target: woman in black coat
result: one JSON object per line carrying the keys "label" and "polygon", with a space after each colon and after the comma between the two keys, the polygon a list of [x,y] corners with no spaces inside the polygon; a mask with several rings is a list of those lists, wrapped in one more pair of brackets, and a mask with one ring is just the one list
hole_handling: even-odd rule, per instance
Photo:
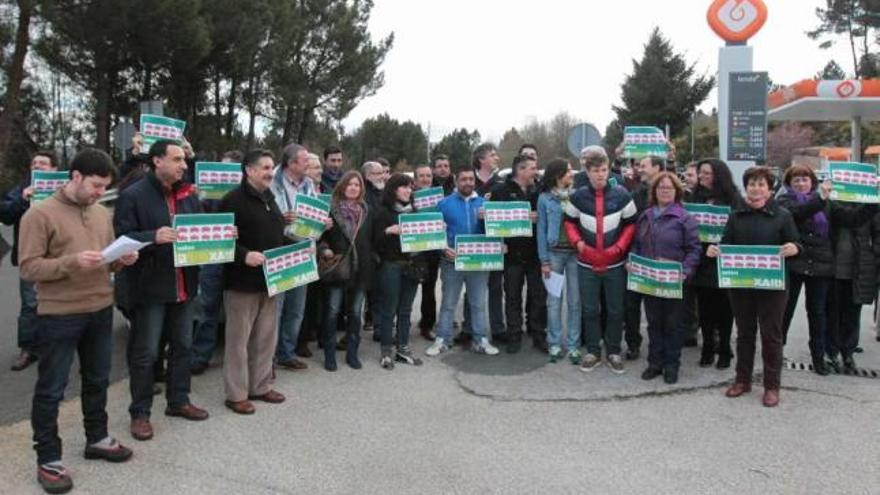
{"label": "woman in black coat", "polygon": [[[733,318],[727,290],[718,288],[717,269],[716,260],[705,255],[709,243],[703,243],[701,260],[691,283],[696,293],[700,325],[703,338],[701,357],[699,364],[702,368],[714,365],[716,354],[718,358],[716,366],[719,370],[729,368],[733,355],[730,343],[733,323]],[[733,181],[731,173],[725,162],[715,159],[706,159],[698,163],[698,183],[691,198],[692,202],[737,208],[742,201]]]}
{"label": "woman in black coat", "polygon": [[322,284],[324,288],[325,315],[322,341],[325,355],[325,370],[336,371],[336,347],[334,338],[338,319],[344,308],[346,320],[346,362],[353,370],[362,368],[358,355],[363,309],[366,291],[373,286],[375,275],[375,265],[372,252],[371,231],[372,216],[364,200],[364,180],[360,174],[354,171],[345,173],[333,191],[330,215],[335,225],[321,236],[318,249],[322,262]]}
{"label": "woman in black coat", "polygon": [[[377,326],[381,343],[380,365],[387,370],[393,369],[395,361],[412,365],[422,365],[421,360],[413,355],[409,347],[409,337],[413,304],[420,281],[420,274],[427,274],[427,261],[423,254],[402,253],[401,246],[399,219],[400,215],[414,212],[412,201],[413,180],[405,174],[395,174],[386,183],[373,225],[373,245],[380,258],[378,273],[378,281],[382,291],[382,295],[377,316]],[[394,348],[394,331],[395,327],[397,336],[395,352]]]}
{"label": "woman in black coat", "polygon": [[[783,356],[782,345],[782,321],[787,295],[784,287],[778,290],[744,289],[730,289],[730,299],[737,326],[737,357],[735,382],[726,392],[727,397],[738,397],[750,391],[751,387],[757,333],[760,328],[762,352],[764,393],[763,404],[767,407],[775,407],[778,403]],[[727,223],[721,244],[738,245],[779,246],[779,254],[786,258],[796,256],[801,251],[798,232],[791,214],[770,198],[775,176],[767,167],[751,167],[743,175],[743,184],[746,189],[746,203],[732,211]],[[718,246],[712,245],[707,250],[707,256],[715,258],[720,254]]]}

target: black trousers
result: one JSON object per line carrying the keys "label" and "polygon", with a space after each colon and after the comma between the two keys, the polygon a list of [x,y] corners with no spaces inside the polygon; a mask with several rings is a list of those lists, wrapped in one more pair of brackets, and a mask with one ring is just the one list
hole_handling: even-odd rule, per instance
{"label": "black trousers", "polygon": [[436,285],[439,273],[439,265],[440,261],[439,256],[433,256],[428,259],[428,271],[427,276],[421,285],[422,294],[421,297],[421,318],[418,325],[420,330],[429,330],[433,329],[437,321]]}
{"label": "black trousers", "polygon": [[[506,321],[508,334],[516,337],[521,334],[523,327],[523,309],[526,315],[526,329],[529,335],[534,339],[546,340],[546,323],[547,319],[546,304],[546,292],[544,287],[539,264],[506,264],[504,268],[504,285]],[[526,307],[523,308],[523,290],[525,285],[526,291]]]}
{"label": "black trousers", "polygon": [[703,339],[702,356],[707,357],[716,355],[729,357],[733,356],[730,342],[733,322],[733,315],[727,289],[723,289],[703,287],[697,287],[697,300],[699,308],[699,318]]}
{"label": "black trousers", "polygon": [[684,335],[683,328],[679,325],[680,316],[684,307],[682,299],[667,299],[650,296],[645,296],[644,301],[648,326],[649,351],[648,360],[649,366],[657,370],[666,369],[678,370],[680,363],[680,358]]}
{"label": "black trousers", "polygon": [[642,343],[642,336],[640,332],[642,303],[645,298],[643,294],[627,290],[624,297],[624,339],[629,350],[638,350]]}

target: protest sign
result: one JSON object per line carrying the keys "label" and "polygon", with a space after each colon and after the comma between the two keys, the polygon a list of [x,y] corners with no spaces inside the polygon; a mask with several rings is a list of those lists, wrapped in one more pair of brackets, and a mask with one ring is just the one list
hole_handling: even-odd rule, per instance
{"label": "protest sign", "polygon": [[319,276],[315,256],[314,240],[306,240],[298,243],[264,251],[265,260],[263,267],[269,297],[318,280]]}
{"label": "protest sign", "polygon": [[234,213],[219,213],[217,214],[180,214],[173,217],[173,227],[177,233],[177,240],[173,243],[174,261],[174,266],[178,267],[233,262],[235,252],[235,236]]}
{"label": "protest sign", "polygon": [[781,246],[719,245],[720,253],[717,264],[719,288],[736,289],[752,289],[785,290],[785,262],[780,253]]}
{"label": "protest sign", "polygon": [[503,243],[501,238],[478,235],[458,235],[455,240],[456,244],[455,249],[456,253],[455,266],[455,271],[503,271]]}
{"label": "protest sign", "polygon": [[400,214],[399,219],[401,250],[405,253],[428,251],[447,248],[446,235],[446,227],[441,213],[433,213]]}

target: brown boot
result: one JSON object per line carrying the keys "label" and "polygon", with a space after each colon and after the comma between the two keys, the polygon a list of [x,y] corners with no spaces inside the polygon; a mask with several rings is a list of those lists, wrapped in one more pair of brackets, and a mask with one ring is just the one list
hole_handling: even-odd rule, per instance
{"label": "brown boot", "polygon": [[24,350],[22,350],[20,354],[11,367],[11,371],[19,371],[23,370],[27,368],[32,364],[37,361],[37,356],[34,354]]}
{"label": "brown boot", "polygon": [[133,438],[140,441],[144,441],[152,439],[154,434],[152,426],[148,418],[136,418],[131,421],[130,431]]}
{"label": "brown boot", "polygon": [[765,389],[763,397],[763,405],[766,407],[776,407],[779,403],[779,390],[775,389]]}
{"label": "brown boot", "polygon": [[734,398],[742,396],[742,395],[751,391],[751,384],[747,383],[735,382],[731,387],[727,389],[725,395],[730,398]]}
{"label": "brown boot", "polygon": [[253,404],[249,400],[237,401],[230,401],[225,401],[225,405],[234,412],[238,414],[247,415],[255,413],[255,408]]}

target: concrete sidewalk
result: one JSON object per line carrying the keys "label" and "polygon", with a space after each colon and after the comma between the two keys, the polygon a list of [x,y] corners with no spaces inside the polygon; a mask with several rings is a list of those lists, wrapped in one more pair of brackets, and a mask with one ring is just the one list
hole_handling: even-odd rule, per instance
{"label": "concrete sidewalk", "polygon": [[[760,406],[761,388],[735,401],[722,396],[733,372],[697,369],[698,351],[686,351],[681,382],[674,386],[639,379],[643,363],[629,365],[626,375],[614,376],[604,367],[586,375],[567,363],[549,364],[531,348],[516,356],[486,357],[459,350],[417,368],[400,365],[391,373],[378,367],[378,346],[369,341],[361,351],[365,369],[356,372],[343,365],[337,373],[324,372],[315,358],[306,372],[279,371],[276,388],[289,396],[284,405],[257,404],[257,414],[243,418],[223,408],[222,376],[216,367],[193,381],[193,402],[209,408],[212,418],[200,424],[163,417],[164,398],[154,404],[155,439],[137,443],[128,435],[128,380],[111,386],[109,408],[111,432],[136,451],[133,460],[120,466],[81,458],[84,445],[78,399],[64,403],[60,420],[66,464],[73,473],[76,493],[174,494],[427,493],[785,493],[878,493],[880,489],[880,380],[837,376],[822,378],[807,372],[784,372],[781,406],[773,411]],[[42,493],[36,482],[30,424],[26,420],[1,429],[0,494]],[[862,363],[878,368],[880,346],[865,333]]]}

